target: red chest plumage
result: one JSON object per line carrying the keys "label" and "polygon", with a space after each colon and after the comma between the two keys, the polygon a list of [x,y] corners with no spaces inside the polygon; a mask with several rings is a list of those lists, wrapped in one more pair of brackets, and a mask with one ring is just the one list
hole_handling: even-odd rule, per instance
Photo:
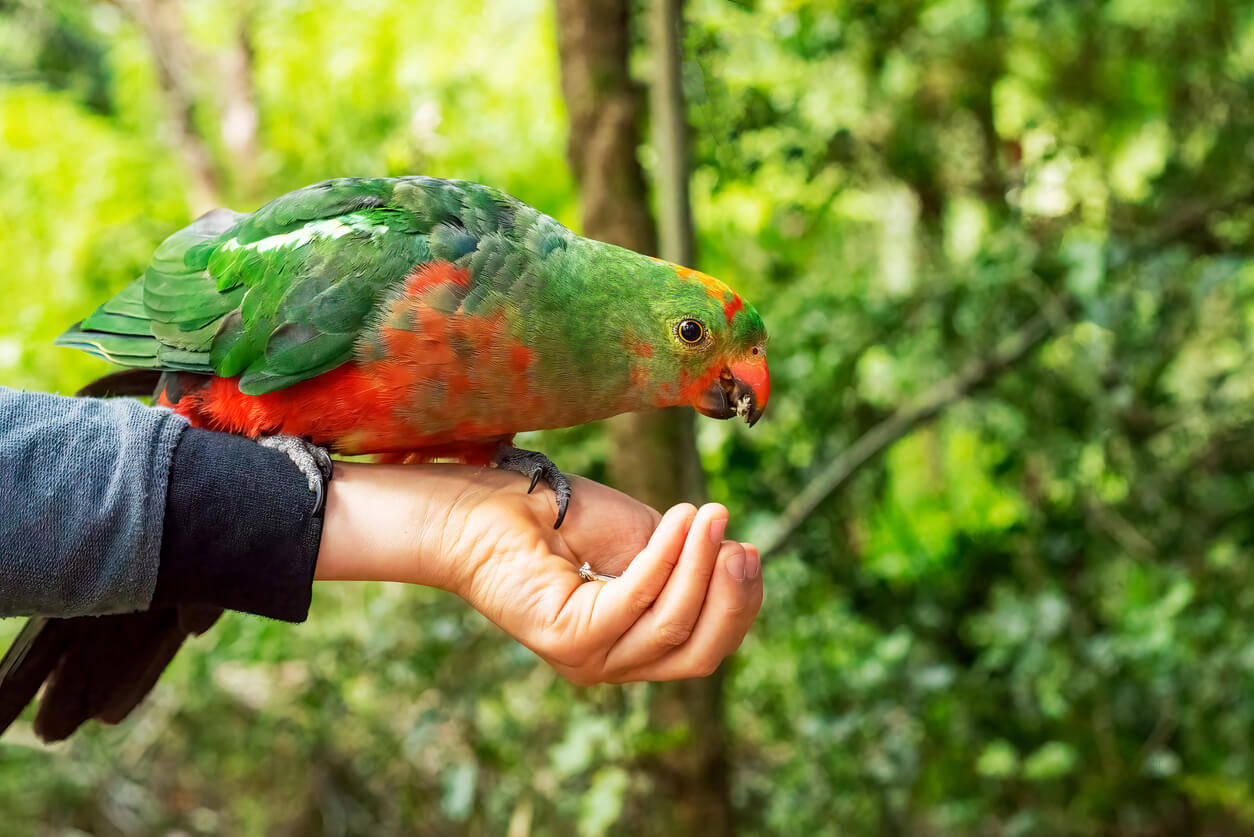
{"label": "red chest plumage", "polygon": [[239,392],[236,378],[191,379],[188,392],[169,405],[201,427],[251,436],[280,434],[298,435],[343,454],[420,452],[419,458],[455,458],[473,461],[490,459],[498,443],[521,430],[543,425],[552,406],[534,392],[530,379],[532,352],[509,334],[503,313],[473,316],[460,311],[445,312],[428,303],[442,288],[463,294],[469,283],[466,273],[446,263],[424,265],[407,280],[403,293],[386,306],[378,328],[363,339],[358,360],[273,393],[250,395]]}

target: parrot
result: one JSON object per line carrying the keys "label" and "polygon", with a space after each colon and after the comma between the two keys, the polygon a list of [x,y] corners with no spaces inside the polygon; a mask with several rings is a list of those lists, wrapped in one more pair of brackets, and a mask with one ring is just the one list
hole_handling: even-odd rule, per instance
{"label": "parrot", "polygon": [[[560,527],[570,499],[571,483],[545,455],[513,446],[517,432],[573,426],[627,412],[688,404],[710,418],[759,421],[769,397],[765,324],[756,309],[723,282],[698,271],[575,234],[548,215],[495,188],[467,181],[413,176],[327,180],[280,196],[249,214],[215,208],[159,244],[145,272],[55,341],[128,368],[84,388],[85,394],[148,394],[198,427],[267,441],[329,476],[329,453],[403,463],[451,461],[516,470],[556,492]],[[49,741],[65,738],[89,718],[118,723],[142,700],[187,636],[207,631],[221,611],[200,606],[93,617],[31,619],[0,664],[0,733],[49,681],[36,721],[36,732]],[[292,455],[290,445],[306,446],[319,456]],[[90,670],[77,684],[71,670],[75,664]],[[322,484],[304,465],[312,487]]]}

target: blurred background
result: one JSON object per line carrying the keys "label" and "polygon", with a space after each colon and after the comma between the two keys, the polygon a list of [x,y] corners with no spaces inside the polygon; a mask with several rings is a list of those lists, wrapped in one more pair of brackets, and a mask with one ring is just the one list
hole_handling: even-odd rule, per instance
{"label": "blurred background", "polygon": [[[0,741],[0,834],[721,834],[1234,834],[1254,832],[1254,9],[1248,0],[917,0],[913,2],[746,0],[403,3],[378,0],[0,0],[0,384],[69,393],[107,367],[50,339],[140,272],[158,241],[215,204],[248,211],[277,194],[330,176],[424,174],[492,183],[589,234],[693,263],[744,292],[768,322],[774,397],[758,427],[667,414],[545,434],[540,443],[564,469],[615,483],[656,504],[707,496],[730,506],[735,535],[764,545],[768,600],[744,648],[713,678],[675,686],[575,689],[457,600],[433,591],[369,584],[319,586],[309,622],[295,627],[237,615],[186,647],[140,712],[120,727],[86,729],[65,745],[42,747],[24,722]],[[0,623],[5,645],[21,623]]]}

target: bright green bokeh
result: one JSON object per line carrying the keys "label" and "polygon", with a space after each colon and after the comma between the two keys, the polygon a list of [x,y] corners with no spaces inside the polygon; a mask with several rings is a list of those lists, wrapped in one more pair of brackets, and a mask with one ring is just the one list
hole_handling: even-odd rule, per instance
{"label": "bright green bokeh", "polygon": [[[684,75],[694,146],[693,196],[702,268],[741,289],[768,322],[773,397],[755,429],[701,420],[698,435],[714,498],[730,505],[737,536],[762,535],[821,467],[893,412],[972,363],[1043,310],[1055,329],[1038,351],[867,464],[766,562],[767,604],[743,651],[726,667],[732,798],[745,834],[959,834],[1236,833],[1254,828],[1254,447],[1254,4],[1243,2],[1065,3],[989,0],[883,3],[691,0]],[[234,616],[184,651],[138,715],[119,728],[91,727],[63,746],[41,747],[23,722],[0,743],[0,833],[648,834],[654,794],[648,754],[685,744],[650,731],[640,688],[573,689],[458,601],[429,591],[365,584],[319,586],[309,622],[298,627]],[[443,4],[185,0],[175,4],[188,46],[179,57],[222,200],[238,210],[326,176],[417,173],[487,181],[575,225],[552,8],[540,1]],[[120,3],[10,0],[0,12],[0,384],[69,392],[107,367],[50,341],[142,268],[154,245],[204,208],[171,124],[148,44]],[[543,434],[542,444],[565,468],[604,479],[607,445],[595,428]],[[254,155],[237,154],[231,75],[246,30],[258,118]],[[645,81],[650,56],[640,48],[633,64]]]}

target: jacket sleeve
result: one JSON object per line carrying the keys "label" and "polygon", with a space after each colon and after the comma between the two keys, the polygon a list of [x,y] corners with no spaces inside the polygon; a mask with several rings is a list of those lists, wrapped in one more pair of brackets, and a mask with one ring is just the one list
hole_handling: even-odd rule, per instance
{"label": "jacket sleeve", "polygon": [[0,389],[0,616],[25,615],[73,616],[144,610],[155,604],[211,604],[299,622],[307,615],[322,518],[304,476],[283,453],[228,435],[189,429],[183,418],[165,409],[148,407],[134,400],[72,398]]}

